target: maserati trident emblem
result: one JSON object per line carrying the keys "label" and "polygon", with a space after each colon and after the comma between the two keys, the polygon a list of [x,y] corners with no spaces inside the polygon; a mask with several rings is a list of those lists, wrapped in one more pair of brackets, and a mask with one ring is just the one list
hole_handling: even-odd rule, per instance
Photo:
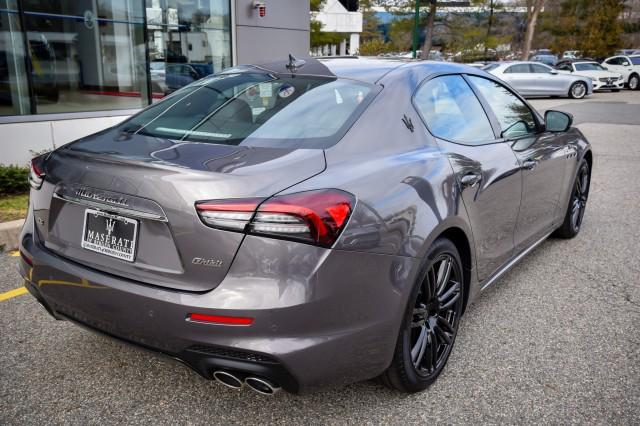
{"label": "maserati trident emblem", "polygon": [[107,218],[109,219],[106,219],[106,229],[108,236],[111,236],[115,226],[115,220],[111,218]]}

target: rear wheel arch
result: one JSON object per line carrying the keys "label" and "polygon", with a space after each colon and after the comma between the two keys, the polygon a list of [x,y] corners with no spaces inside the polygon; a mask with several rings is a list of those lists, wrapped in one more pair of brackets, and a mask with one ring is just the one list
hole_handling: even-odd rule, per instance
{"label": "rear wheel arch", "polygon": [[437,236],[434,241],[440,238],[444,238],[452,242],[457,248],[463,268],[464,291],[463,293],[464,297],[462,309],[463,315],[466,309],[469,296],[472,266],[473,264],[471,247],[471,243],[464,230],[455,226],[446,229]]}
{"label": "rear wheel arch", "polygon": [[589,167],[589,171],[591,175],[591,172],[593,164],[593,155],[591,151],[589,150],[587,150],[584,155],[583,157],[587,162]]}

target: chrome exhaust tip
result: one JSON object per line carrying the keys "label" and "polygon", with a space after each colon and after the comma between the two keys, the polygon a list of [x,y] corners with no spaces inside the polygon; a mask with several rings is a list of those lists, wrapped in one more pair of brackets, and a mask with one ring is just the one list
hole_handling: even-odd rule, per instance
{"label": "chrome exhaust tip", "polygon": [[242,380],[236,376],[228,372],[220,370],[213,373],[214,379],[224,385],[233,389],[238,389],[238,390],[242,388],[243,384]]}
{"label": "chrome exhaust tip", "polygon": [[279,391],[281,388],[277,385],[265,379],[254,377],[248,377],[243,381],[248,387],[257,392],[264,395],[272,395]]}

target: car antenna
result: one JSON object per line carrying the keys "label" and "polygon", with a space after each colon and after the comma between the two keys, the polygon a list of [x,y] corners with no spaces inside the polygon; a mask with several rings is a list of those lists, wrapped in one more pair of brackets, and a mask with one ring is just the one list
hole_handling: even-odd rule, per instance
{"label": "car antenna", "polygon": [[287,69],[291,71],[292,75],[292,77],[295,76],[295,71],[296,73],[298,69],[306,64],[306,61],[296,59],[290,52],[289,55],[289,62],[286,66]]}

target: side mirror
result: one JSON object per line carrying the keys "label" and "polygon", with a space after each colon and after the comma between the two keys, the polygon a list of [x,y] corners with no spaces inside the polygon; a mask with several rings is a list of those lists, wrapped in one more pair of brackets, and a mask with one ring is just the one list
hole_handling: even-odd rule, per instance
{"label": "side mirror", "polygon": [[550,72],[550,74],[554,75],[558,74],[558,71],[554,69],[551,69]]}
{"label": "side mirror", "polygon": [[573,122],[573,116],[570,114],[564,112],[552,110],[545,111],[545,127],[547,131],[552,132],[565,132],[570,129]]}
{"label": "side mirror", "polygon": [[608,70],[608,68],[604,66],[603,67],[604,70]]}
{"label": "side mirror", "polygon": [[626,61],[622,63],[622,66],[630,66],[630,63]]}

